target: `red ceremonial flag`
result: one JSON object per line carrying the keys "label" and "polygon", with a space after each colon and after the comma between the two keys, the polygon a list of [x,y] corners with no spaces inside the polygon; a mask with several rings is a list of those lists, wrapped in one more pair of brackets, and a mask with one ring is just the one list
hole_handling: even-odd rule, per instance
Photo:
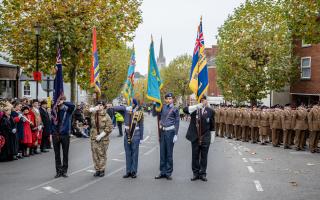
{"label": "red ceremonial flag", "polygon": [[33,72],[33,76],[35,81],[41,81],[41,72],[37,71],[38,72]]}

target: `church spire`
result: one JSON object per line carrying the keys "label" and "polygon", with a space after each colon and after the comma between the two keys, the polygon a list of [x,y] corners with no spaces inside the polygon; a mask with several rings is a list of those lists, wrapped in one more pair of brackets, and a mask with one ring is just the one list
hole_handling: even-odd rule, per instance
{"label": "church spire", "polygon": [[164,56],[163,47],[163,43],[162,38],[161,36],[161,40],[160,47],[159,56],[157,60],[157,64],[159,68],[167,66],[166,65],[166,60]]}

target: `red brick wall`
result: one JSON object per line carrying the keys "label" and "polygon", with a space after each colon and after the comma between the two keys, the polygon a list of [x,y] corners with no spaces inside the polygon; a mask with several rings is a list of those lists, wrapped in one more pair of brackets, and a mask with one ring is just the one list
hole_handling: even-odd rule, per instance
{"label": "red brick wall", "polygon": [[314,45],[310,47],[303,47],[301,46],[301,42],[297,42],[296,44],[295,53],[299,58],[299,68],[300,70],[301,61],[301,57],[311,57],[311,79],[307,80],[303,80],[299,78],[295,83],[291,85],[290,92],[293,93],[314,94],[320,94],[320,44]]}
{"label": "red brick wall", "polygon": [[216,66],[211,64],[210,60],[214,59],[215,58],[218,51],[218,47],[215,45],[214,44],[211,48],[207,48],[205,49],[205,53],[207,58],[208,64],[208,70],[209,86],[207,95],[210,96],[220,96],[221,94],[217,84],[217,75]]}

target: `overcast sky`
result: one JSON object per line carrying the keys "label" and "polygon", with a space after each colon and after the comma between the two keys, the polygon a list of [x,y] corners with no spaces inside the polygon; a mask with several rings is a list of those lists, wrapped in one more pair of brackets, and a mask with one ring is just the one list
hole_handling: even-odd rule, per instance
{"label": "overcast sky", "polygon": [[146,75],[148,66],[148,56],[151,34],[153,35],[155,46],[156,60],[159,54],[159,49],[161,36],[163,37],[164,53],[165,54],[167,66],[173,58],[186,53],[191,55],[194,47],[196,36],[197,27],[199,23],[201,14],[203,17],[203,29],[206,48],[216,44],[216,37],[218,29],[237,6],[246,1],[244,0],[171,0],[143,0],[142,8],[143,23],[137,28],[136,35],[134,42],[136,51],[136,70]]}

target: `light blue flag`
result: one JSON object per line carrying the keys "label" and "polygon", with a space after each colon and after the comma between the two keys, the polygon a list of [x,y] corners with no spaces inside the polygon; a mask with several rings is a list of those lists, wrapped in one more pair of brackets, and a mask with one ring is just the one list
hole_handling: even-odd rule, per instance
{"label": "light blue flag", "polygon": [[156,109],[158,112],[161,111],[162,107],[162,104],[160,92],[161,89],[163,84],[161,79],[159,70],[155,59],[154,48],[153,39],[151,39],[151,42],[149,52],[148,72],[148,77],[147,94],[147,98],[150,100],[155,102],[156,104]]}
{"label": "light blue flag", "polygon": [[135,51],[133,47],[133,53],[132,51],[131,57],[130,64],[128,69],[127,78],[125,86],[124,95],[126,97],[127,101],[127,105],[132,105],[132,100],[134,96],[134,80],[135,64],[136,64],[135,57]]}

